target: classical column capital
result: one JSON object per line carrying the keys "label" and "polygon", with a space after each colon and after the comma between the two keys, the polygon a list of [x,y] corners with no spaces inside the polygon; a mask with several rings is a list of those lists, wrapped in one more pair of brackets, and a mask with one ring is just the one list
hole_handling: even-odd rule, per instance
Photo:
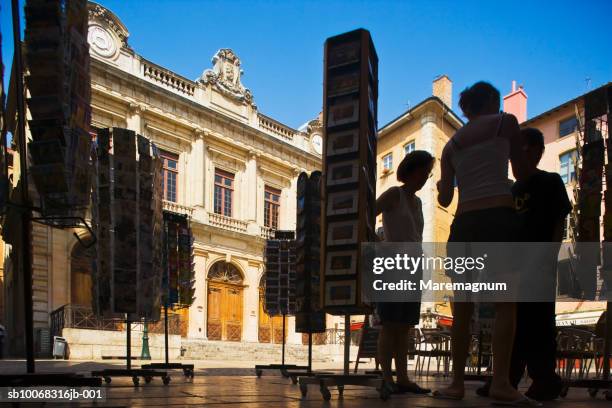
{"label": "classical column capital", "polygon": [[194,134],[197,139],[202,139],[209,135],[209,132],[202,128],[198,127],[193,130]]}
{"label": "classical column capital", "polygon": [[144,113],[147,109],[147,105],[135,102],[129,102],[128,107],[128,112],[131,114],[140,114]]}

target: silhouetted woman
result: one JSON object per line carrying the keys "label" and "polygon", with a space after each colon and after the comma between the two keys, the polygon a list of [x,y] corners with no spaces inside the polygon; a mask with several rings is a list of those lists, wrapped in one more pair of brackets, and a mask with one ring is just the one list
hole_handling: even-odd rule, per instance
{"label": "silhouetted woman", "polygon": [[[516,224],[511,185],[508,181],[508,163],[510,159],[515,175],[522,171],[520,153],[520,129],[516,118],[509,114],[500,113],[500,95],[498,90],[487,82],[478,82],[461,93],[459,105],[469,122],[456,132],[443,149],[441,160],[441,179],[438,183],[438,202],[445,208],[453,201],[455,179],[458,187],[459,196],[456,214],[451,227],[449,242],[511,242],[516,240]],[[509,370],[515,327],[515,303],[495,303],[496,314],[493,338],[493,376],[489,396],[497,401],[514,405],[528,405],[532,402],[512,387],[509,381]],[[465,302],[454,302],[453,307],[452,347],[453,375],[451,386],[434,392],[434,398],[462,399],[464,395],[464,375],[469,343],[471,336],[470,327],[473,305],[469,300]]]}
{"label": "silhouetted woman", "polygon": [[[415,193],[422,188],[430,176],[434,163],[434,159],[427,151],[417,150],[406,155],[400,164],[397,171],[397,179],[403,185],[389,188],[376,201],[376,214],[382,214],[385,242],[422,242],[422,237],[424,225],[421,201]],[[386,302],[377,304],[377,310],[382,328],[379,336],[378,347],[379,361],[382,369],[385,385],[391,393],[403,393],[408,392],[420,394],[430,393],[429,389],[422,388],[409,380],[407,372],[408,362],[407,358],[411,328],[419,323],[420,313],[420,302]],[[394,382],[392,374],[392,362],[394,358],[397,375],[397,383]]]}

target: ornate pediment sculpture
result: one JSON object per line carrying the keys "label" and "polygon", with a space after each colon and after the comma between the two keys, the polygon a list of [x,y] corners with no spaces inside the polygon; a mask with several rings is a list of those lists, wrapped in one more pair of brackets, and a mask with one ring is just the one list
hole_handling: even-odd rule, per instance
{"label": "ornate pediment sculpture", "polygon": [[205,70],[198,80],[204,84],[209,84],[213,86],[224,95],[242,103],[251,105],[255,108],[255,105],[251,91],[243,86],[241,82],[241,76],[243,72],[240,67],[241,61],[231,49],[224,48],[219,50],[212,58],[213,68]]}
{"label": "ornate pediment sculpture", "polygon": [[[111,41],[111,36],[107,33],[113,32],[119,40],[121,47],[130,48],[127,42],[129,35],[129,33],[126,27],[115,14],[106,8],[96,3],[90,1],[88,4],[88,16],[90,28],[94,25],[97,31],[94,31],[93,39],[95,45],[97,37],[101,37],[97,41],[100,44]],[[91,37],[89,42],[92,43],[92,39]]]}

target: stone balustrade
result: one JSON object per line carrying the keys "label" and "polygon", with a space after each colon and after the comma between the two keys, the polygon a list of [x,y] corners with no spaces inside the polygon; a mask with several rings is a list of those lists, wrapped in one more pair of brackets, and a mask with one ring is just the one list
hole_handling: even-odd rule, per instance
{"label": "stone balustrade", "polygon": [[196,85],[194,82],[184,79],[168,70],[167,70],[147,61],[142,61],[143,73],[145,78],[149,78],[154,82],[188,96],[193,96],[195,91]]}
{"label": "stone balustrade", "polygon": [[265,239],[273,239],[275,230],[269,227],[263,226],[259,227],[261,228],[260,236]]}
{"label": "stone balustrade", "polygon": [[237,232],[246,233],[247,231],[248,222],[241,220],[236,219],[219,214],[212,212],[208,212],[208,222],[210,225],[233,231]]}
{"label": "stone balustrade", "polygon": [[163,208],[164,210],[179,214],[188,215],[186,216],[192,217],[193,215],[193,208],[188,206],[182,205],[174,202],[163,200]]}
{"label": "stone balustrade", "polygon": [[258,124],[260,129],[267,132],[279,137],[284,140],[288,141],[292,141],[294,135],[296,131],[288,127],[283,125],[276,121],[261,114],[258,114]]}

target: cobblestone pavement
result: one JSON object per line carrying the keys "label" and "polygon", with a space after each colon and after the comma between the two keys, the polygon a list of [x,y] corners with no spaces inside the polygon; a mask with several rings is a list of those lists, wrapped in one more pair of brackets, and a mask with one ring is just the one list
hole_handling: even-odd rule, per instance
{"label": "cobblestone pavement", "polygon": [[[438,408],[467,407],[472,408],[492,406],[490,400],[476,396],[474,390],[478,386],[477,382],[467,382],[466,400],[460,401],[436,400],[428,396],[401,395],[392,397],[386,401],[381,401],[375,389],[351,386],[346,386],[343,397],[339,397],[337,390],[331,389],[331,401],[327,402],[323,400],[318,386],[309,386],[307,396],[302,398],[299,386],[293,385],[290,379],[283,378],[277,371],[265,371],[261,378],[257,378],[251,365],[247,362],[196,362],[195,379],[185,378],[180,371],[171,371],[171,383],[164,386],[159,378],[155,378],[149,385],[142,381],[140,387],[134,387],[130,378],[114,378],[111,384],[103,385],[107,391],[107,398],[105,402],[94,403],[50,404],[43,405],[21,404],[25,407],[34,406],[145,407],[188,407],[195,406],[272,408],[277,407],[319,407],[374,408],[378,407],[393,408],[399,407]],[[572,408],[601,407],[612,407],[612,403],[604,399],[601,393],[593,400],[584,389],[571,389],[567,398],[545,404],[545,407]],[[84,372],[119,365],[100,362],[90,362],[38,361],[38,372],[53,371],[73,371]],[[12,372],[23,372],[23,362],[9,361],[0,361],[0,369],[3,373]],[[449,380],[437,377],[426,377],[418,379],[420,384],[434,389],[442,386]],[[336,362],[334,368],[331,363],[325,369],[339,369],[340,365]]]}

